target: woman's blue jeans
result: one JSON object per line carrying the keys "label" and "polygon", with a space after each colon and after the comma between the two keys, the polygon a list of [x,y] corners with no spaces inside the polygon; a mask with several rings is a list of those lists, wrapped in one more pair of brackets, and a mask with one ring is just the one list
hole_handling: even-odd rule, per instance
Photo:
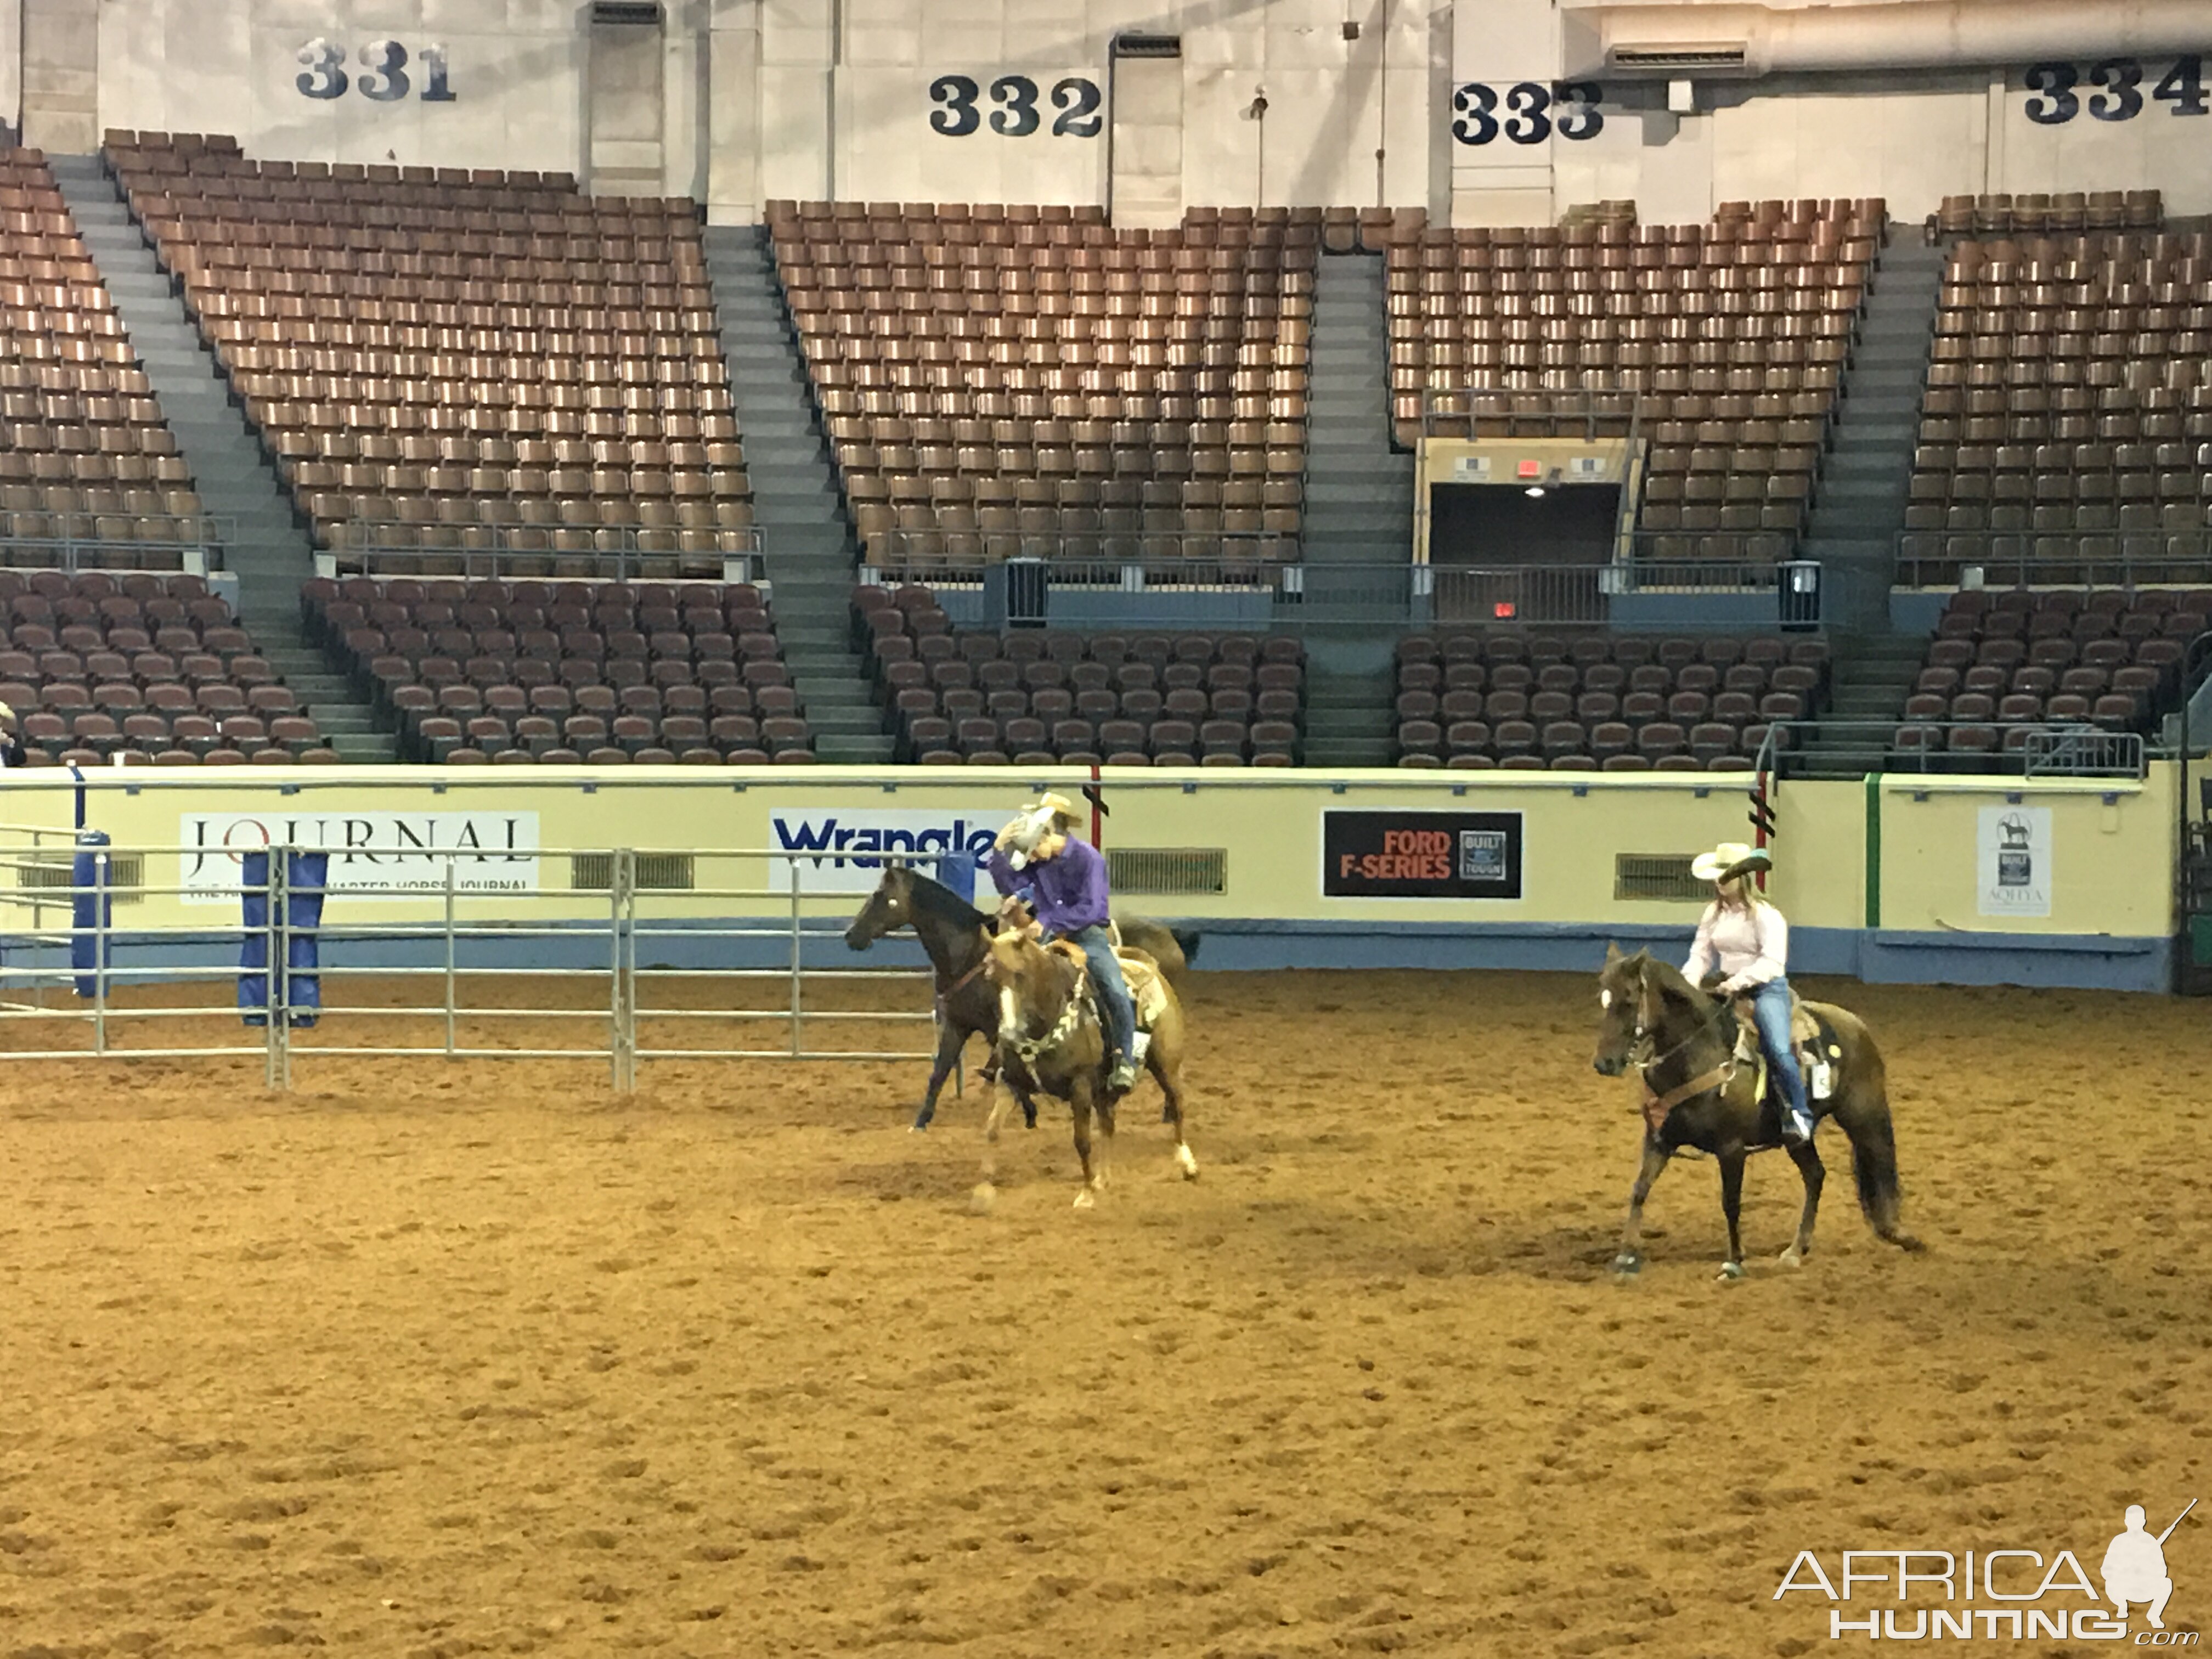
{"label": "woman's blue jeans", "polygon": [[1786,977],[1779,976],[1758,987],[1753,996],[1754,1022],[1771,1067],[1780,1081],[1784,1096],[1790,1109],[1803,1121],[1812,1118],[1805,1085],[1790,1039],[1790,992]]}

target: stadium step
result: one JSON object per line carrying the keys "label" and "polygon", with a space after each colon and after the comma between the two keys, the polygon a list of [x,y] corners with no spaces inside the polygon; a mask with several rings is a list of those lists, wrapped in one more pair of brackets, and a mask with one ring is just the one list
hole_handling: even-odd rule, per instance
{"label": "stadium step", "polygon": [[1370,672],[1351,672],[1331,667],[1317,654],[1310,660],[1304,726],[1304,757],[1307,766],[1387,767],[1393,762],[1395,666],[1387,665]]}
{"label": "stadium step", "polygon": [[344,734],[347,746],[332,744],[349,760],[389,760],[394,750],[390,734],[374,732],[373,714],[319,653],[306,647],[299,611],[301,585],[314,574],[313,547],[266,453],[241,415],[177,295],[96,157],[50,157],[56,181],[96,263],[191,476],[204,510],[222,526],[221,567],[238,581],[237,611],[258,647],[327,734]]}
{"label": "stadium step", "polygon": [[849,596],[858,560],[841,492],[809,391],[809,380],[762,228],[713,227],[705,231],[704,246],[753,497],[772,609],[784,656],[823,761],[854,764],[885,763],[893,757],[882,713],[860,659],[847,648]]}
{"label": "stadium step", "polygon": [[[1396,563],[1410,561],[1413,497],[1413,459],[1391,448],[1382,263],[1378,255],[1348,255],[1322,260],[1316,278],[1302,542],[1307,562]],[[1330,763],[1370,763],[1338,754]],[[1385,763],[1387,753],[1370,763]]]}

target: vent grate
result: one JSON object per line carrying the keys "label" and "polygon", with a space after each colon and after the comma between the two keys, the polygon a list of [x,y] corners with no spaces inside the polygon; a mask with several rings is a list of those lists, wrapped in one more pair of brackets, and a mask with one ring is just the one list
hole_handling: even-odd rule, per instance
{"label": "vent grate", "polygon": [[[18,887],[36,894],[53,896],[37,899],[34,902],[69,904],[74,902],[74,854],[33,852],[18,867]],[[143,857],[138,854],[110,854],[109,858],[109,896],[111,903],[118,907],[143,902]]]}
{"label": "vent grate", "polygon": [[1124,32],[1115,36],[1111,43],[1111,52],[1114,57],[1124,58],[1178,58],[1182,56],[1180,34]]}
{"label": "vent grate", "polygon": [[1619,70],[1741,70],[1746,66],[1747,52],[1743,47],[1659,48],[1614,47],[1607,53],[1610,67]]}
{"label": "vent grate", "polygon": [[[635,856],[635,879],[637,890],[686,891],[695,888],[693,856],[684,854],[639,854]],[[611,853],[576,853],[570,854],[570,890],[606,891],[611,889],[614,858]]]}
{"label": "vent grate", "polygon": [[1710,896],[1710,885],[1697,879],[1690,872],[1694,854],[1618,854],[1615,860],[1615,901],[1702,902]]}
{"label": "vent grate", "polygon": [[1115,893],[1135,896],[1221,896],[1226,891],[1226,848],[1108,848],[1106,855],[1110,885]]}
{"label": "vent grate", "polygon": [[642,0],[596,0],[591,10],[591,20],[596,25],[633,26],[658,26],[663,21],[663,9],[660,4]]}

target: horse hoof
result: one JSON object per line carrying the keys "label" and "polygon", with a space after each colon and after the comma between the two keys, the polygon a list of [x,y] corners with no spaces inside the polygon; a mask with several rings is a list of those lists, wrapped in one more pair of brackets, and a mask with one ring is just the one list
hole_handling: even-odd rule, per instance
{"label": "horse hoof", "polygon": [[1616,1275],[1623,1278],[1632,1277],[1638,1273],[1643,1265],[1643,1259],[1638,1252],[1625,1251],[1616,1255],[1612,1264],[1612,1270]]}
{"label": "horse hoof", "polygon": [[1745,1276],[1744,1269],[1740,1262],[1728,1261],[1723,1264],[1717,1276],[1717,1281],[1730,1282],[1742,1279]]}
{"label": "horse hoof", "polygon": [[1804,1256],[1794,1244],[1781,1252],[1778,1260],[1781,1265],[1795,1269],[1802,1267]]}
{"label": "horse hoof", "polygon": [[1187,1146],[1177,1146],[1176,1156],[1176,1160],[1183,1179],[1187,1181],[1196,1180],[1199,1172],[1197,1162]]}
{"label": "horse hoof", "polygon": [[1087,1188],[1079,1193],[1073,1200],[1073,1207],[1079,1210],[1087,1210],[1095,1206],[1096,1200],[1091,1190]]}
{"label": "horse hoof", "polygon": [[983,1182],[971,1190],[968,1209],[972,1215],[985,1216],[992,1213],[995,1206],[996,1194],[994,1186],[990,1182]]}

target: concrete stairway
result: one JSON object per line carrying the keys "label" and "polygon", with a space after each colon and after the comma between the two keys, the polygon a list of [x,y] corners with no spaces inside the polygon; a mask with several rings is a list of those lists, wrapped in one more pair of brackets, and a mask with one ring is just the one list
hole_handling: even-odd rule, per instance
{"label": "concrete stairway", "polygon": [[132,340],[208,513],[235,524],[222,550],[222,567],[238,578],[240,618],[274,667],[296,694],[342,757],[353,763],[390,760],[396,751],[392,736],[374,731],[370,712],[302,634],[300,586],[313,574],[313,548],[270,461],[228,395],[215,362],[96,157],[50,157],[50,166]]}
{"label": "concrete stairway", "polygon": [[1386,767],[1394,763],[1395,672],[1390,664],[1375,666],[1372,653],[1361,652],[1358,666],[1345,660],[1345,654],[1310,642],[1304,738],[1304,763],[1310,767]]}
{"label": "concrete stairway", "polygon": [[850,637],[850,595],[858,559],[821,428],[807,392],[807,376],[763,229],[748,227],[708,228],[704,244],[763,545],[776,629],[822,762],[850,764],[889,763],[895,741]]}
{"label": "concrete stairway", "polygon": [[1887,629],[1887,595],[1894,571],[1895,538],[1903,529],[1920,395],[1926,372],[1943,259],[1942,250],[1922,246],[1917,240],[1888,246],[1882,253],[1838,404],[1838,412],[1814,508],[1798,556],[1820,561],[1830,582],[1825,599],[1832,625],[1873,633]]}
{"label": "concrete stairway", "polygon": [[1404,562],[1411,558],[1413,458],[1391,450],[1382,259],[1374,255],[1324,256],[1319,263],[1313,327],[1304,532],[1307,562]]}
{"label": "concrete stairway", "polygon": [[1928,642],[1923,635],[1886,633],[1836,636],[1836,655],[1831,665],[1830,702],[1825,717],[1832,721],[1879,722],[1847,728],[1815,727],[1806,744],[1795,769],[1814,776],[1856,777],[1884,769],[1891,729],[1899,719],[1923,661]]}

